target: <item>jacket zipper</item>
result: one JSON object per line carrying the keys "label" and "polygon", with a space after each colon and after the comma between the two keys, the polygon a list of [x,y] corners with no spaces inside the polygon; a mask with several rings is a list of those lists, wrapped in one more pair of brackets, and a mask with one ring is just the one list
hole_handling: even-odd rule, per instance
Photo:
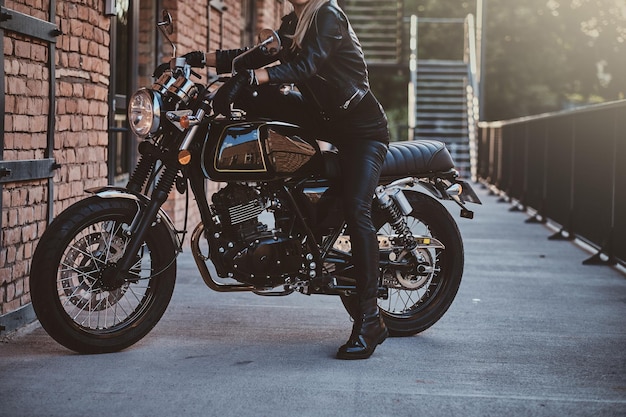
{"label": "jacket zipper", "polygon": [[345,110],[348,108],[354,98],[358,95],[359,91],[357,88],[357,91],[341,106],[340,107]]}

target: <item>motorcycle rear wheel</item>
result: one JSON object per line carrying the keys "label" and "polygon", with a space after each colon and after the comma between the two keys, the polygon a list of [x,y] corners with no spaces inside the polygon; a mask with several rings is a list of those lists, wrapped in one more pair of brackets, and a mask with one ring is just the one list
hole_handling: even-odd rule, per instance
{"label": "motorcycle rear wheel", "polygon": [[[459,289],[464,268],[464,250],[461,236],[456,223],[446,208],[434,198],[418,192],[406,191],[404,192],[414,211],[404,218],[415,236],[430,237],[439,240],[446,248],[422,250],[425,257],[431,261],[432,272],[427,278],[415,273],[384,268],[383,275],[387,276],[387,281],[395,281],[395,285],[389,286],[388,299],[378,299],[379,308],[391,337],[411,336],[421,332],[432,326],[444,315],[451,305]],[[379,238],[396,234],[388,221],[387,214],[374,206],[372,215],[374,225],[377,229]],[[356,295],[346,296],[342,294],[341,298],[346,309],[353,318],[359,306]]]}
{"label": "motorcycle rear wheel", "polygon": [[136,261],[125,279],[115,279],[105,271],[115,268],[115,263],[123,255],[128,239],[124,231],[131,223],[138,209],[136,202],[129,199],[104,199],[94,196],[81,201],[70,207],[62,213],[52,222],[43,235],[33,257],[30,278],[32,304],[42,326],[51,337],[64,346],[79,353],[103,353],[119,351],[132,345],[144,337],[156,324],[165,312],[173,292],[176,274],[175,248],[166,226],[156,221],[146,234],[145,239],[137,254]]}

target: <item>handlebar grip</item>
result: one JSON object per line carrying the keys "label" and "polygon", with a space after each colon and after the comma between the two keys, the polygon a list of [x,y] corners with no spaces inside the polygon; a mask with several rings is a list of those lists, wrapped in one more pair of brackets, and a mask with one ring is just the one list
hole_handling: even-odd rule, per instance
{"label": "handlebar grip", "polygon": [[201,51],[194,51],[184,55],[184,59],[185,58],[187,63],[192,67],[199,68],[204,68],[206,64],[206,60],[205,53]]}

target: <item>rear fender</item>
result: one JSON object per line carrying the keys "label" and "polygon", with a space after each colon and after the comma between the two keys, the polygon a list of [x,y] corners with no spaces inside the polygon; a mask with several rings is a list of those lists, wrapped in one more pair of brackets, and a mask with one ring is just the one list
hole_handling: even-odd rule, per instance
{"label": "rear fender", "polygon": [[[385,187],[390,194],[394,194],[393,189],[407,190],[408,189],[425,194],[429,194],[434,197],[441,200],[450,200],[455,202],[461,209],[461,217],[472,219],[475,214],[466,208],[465,202],[481,203],[470,185],[464,181],[455,180],[446,184],[440,184],[443,188],[428,181],[423,181],[413,177],[408,177],[397,180]],[[425,190],[429,193],[422,192]]]}

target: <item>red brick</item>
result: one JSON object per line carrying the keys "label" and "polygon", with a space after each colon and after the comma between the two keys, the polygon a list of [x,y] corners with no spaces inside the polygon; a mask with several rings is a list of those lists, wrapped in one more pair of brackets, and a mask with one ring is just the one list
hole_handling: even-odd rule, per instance
{"label": "red brick", "polygon": [[80,49],[80,39],[77,38],[72,36],[72,37],[69,38],[69,42],[70,44],[68,49],[72,52],[78,52]]}
{"label": "red brick", "polygon": [[31,52],[31,44],[28,42],[23,41],[19,40],[15,40],[14,43],[14,50],[15,56],[17,56],[21,58],[30,58]]}
{"label": "red brick", "polygon": [[4,36],[4,47],[3,51],[5,56],[9,56],[13,55],[14,44],[13,40],[9,37]]}
{"label": "red brick", "polygon": [[15,281],[15,293],[14,295],[17,299],[17,297],[21,297],[24,293],[24,280],[23,278]]}
{"label": "red brick", "polygon": [[6,283],[10,281],[11,277],[11,268],[9,267],[2,267],[4,268],[0,268],[0,287],[4,287]]}
{"label": "red brick", "polygon": [[8,82],[7,83],[6,94],[22,95],[26,94],[26,81],[22,79],[14,77],[7,77]]}
{"label": "red brick", "polygon": [[78,7],[76,4],[70,3],[71,4],[67,4],[67,17],[71,19],[75,19],[78,18]]}
{"label": "red brick", "polygon": [[19,115],[14,115],[13,118],[13,127],[14,131],[23,132],[28,132],[30,129],[30,121],[28,117],[29,116]]}
{"label": "red brick", "polygon": [[15,289],[15,285],[13,282],[9,282],[6,286],[6,297],[7,301],[10,301],[15,299],[16,293]]}
{"label": "red brick", "polygon": [[88,21],[89,17],[89,8],[88,8],[84,6],[78,6],[78,18],[83,21]]}
{"label": "red brick", "polygon": [[7,246],[6,263],[10,265],[14,263],[16,255],[17,250],[15,245],[20,242],[20,236],[19,229],[13,229],[5,230],[5,237],[4,241]]}
{"label": "red brick", "polygon": [[46,62],[48,53],[47,54],[48,49],[46,46],[40,45],[32,45],[31,58],[36,61],[42,62]]}
{"label": "red brick", "polygon": [[7,302],[2,305],[3,314],[19,309],[22,305],[20,299],[9,299],[7,296]]}
{"label": "red brick", "polygon": [[70,22],[69,34],[73,36],[80,37],[78,38],[82,37],[83,31],[83,27],[84,23],[80,20],[76,19],[71,19]]}

